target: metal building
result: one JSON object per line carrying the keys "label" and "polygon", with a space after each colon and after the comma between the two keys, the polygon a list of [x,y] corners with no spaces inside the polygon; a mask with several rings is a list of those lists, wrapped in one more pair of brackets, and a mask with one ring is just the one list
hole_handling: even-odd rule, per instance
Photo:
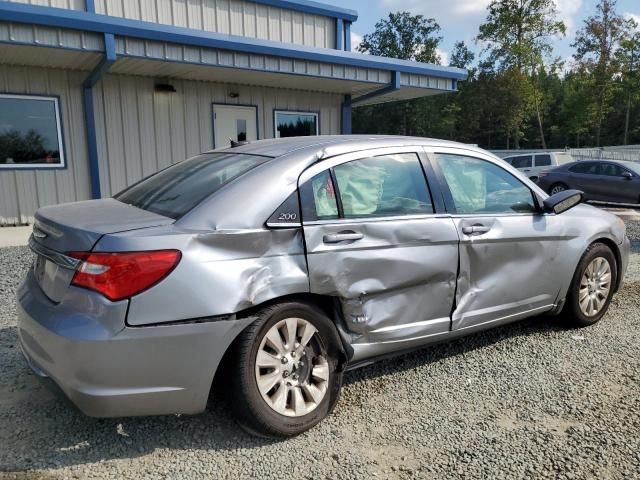
{"label": "metal building", "polygon": [[359,54],[350,51],[350,29],[357,16],[354,11],[306,0],[0,0],[0,225],[29,224],[38,206],[112,195],[133,182],[172,163],[207,150],[228,145],[230,140],[251,140],[282,136],[351,133],[351,106],[413,98],[456,90],[458,80],[466,78],[465,70]]}

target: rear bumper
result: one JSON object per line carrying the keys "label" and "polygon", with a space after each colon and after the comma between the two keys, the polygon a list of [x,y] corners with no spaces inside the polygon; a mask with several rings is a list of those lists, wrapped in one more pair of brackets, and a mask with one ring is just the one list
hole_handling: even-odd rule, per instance
{"label": "rear bumper", "polygon": [[[67,297],[58,305],[47,299],[36,284],[33,274],[30,272],[18,292],[18,326],[20,346],[31,368],[39,377],[52,380],[82,412],[90,416],[105,417],[174,414],[195,414],[205,410],[213,377],[225,351],[235,338],[253,319],[215,321],[174,325],[129,328],[123,324],[127,305],[112,304],[98,295],[71,287]],[[75,296],[84,298],[85,308],[77,308],[79,301]],[[122,320],[119,326],[116,319],[121,315]]]}

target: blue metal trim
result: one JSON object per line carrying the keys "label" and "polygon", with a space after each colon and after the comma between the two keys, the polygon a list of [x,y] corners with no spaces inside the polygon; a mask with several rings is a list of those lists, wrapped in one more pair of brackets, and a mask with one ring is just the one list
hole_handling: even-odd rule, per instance
{"label": "blue metal trim", "polygon": [[79,11],[6,2],[0,0],[0,18],[7,21],[113,34],[124,36],[187,45],[283,57],[357,67],[396,71],[452,79],[466,79],[467,74],[466,70],[456,68],[361,54],[330,49],[323,49],[298,45],[290,45],[277,42],[222,34],[135,20],[131,20]]}
{"label": "blue metal trim", "polygon": [[352,105],[356,105],[370,99],[400,90],[401,86],[400,82],[401,78],[400,72],[396,71],[393,75],[391,83],[387,86],[372,92],[368,93],[357,98],[352,101]]}
{"label": "blue metal trim", "polygon": [[89,12],[94,13],[96,12],[95,5],[95,0],[85,0],[85,11]]}
{"label": "blue metal trim", "polygon": [[104,41],[105,49],[103,58],[86,79],[83,84],[83,93],[84,111],[87,140],[89,168],[90,174],[91,192],[92,198],[96,199],[101,198],[100,171],[97,143],[97,131],[95,121],[95,110],[93,96],[93,86],[100,80],[113,64],[116,60],[115,39],[114,34],[104,34]]}
{"label": "blue metal trim", "polygon": [[358,16],[357,11],[309,0],[253,0],[254,2],[266,5],[271,6],[308,13],[344,19],[352,22],[357,20]]}
{"label": "blue metal trim", "polygon": [[345,31],[344,35],[345,39],[344,50],[349,52],[352,50],[351,39],[351,22],[345,21],[344,24],[344,29]]}
{"label": "blue metal trim", "polygon": [[335,50],[344,50],[344,22],[342,18],[337,18],[335,22],[336,23],[335,30]]}
{"label": "blue metal trim", "polygon": [[344,100],[341,107],[341,112],[342,116],[341,121],[341,133],[344,135],[348,135],[352,134],[352,95],[345,95]]}

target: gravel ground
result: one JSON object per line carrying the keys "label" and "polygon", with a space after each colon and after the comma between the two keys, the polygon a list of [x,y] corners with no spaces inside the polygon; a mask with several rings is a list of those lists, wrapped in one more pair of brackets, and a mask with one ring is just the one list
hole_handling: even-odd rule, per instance
{"label": "gravel ground", "polygon": [[30,373],[17,348],[13,294],[31,259],[25,248],[0,249],[0,478],[45,480],[63,478],[309,478],[505,478],[542,477],[565,478],[640,478],[640,239],[640,222],[628,226],[635,250],[625,288],[615,298],[609,313],[597,326],[577,331],[563,328],[556,319],[537,318],[431,348],[346,374],[344,393],[335,412],[315,429],[287,442],[258,440],[243,433],[220,404],[199,416],[113,419],[103,420],[87,418],[47,391]]}

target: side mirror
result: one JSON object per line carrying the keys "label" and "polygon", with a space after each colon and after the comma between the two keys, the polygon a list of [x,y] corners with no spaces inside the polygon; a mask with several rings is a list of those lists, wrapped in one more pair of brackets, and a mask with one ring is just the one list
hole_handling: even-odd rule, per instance
{"label": "side mirror", "polygon": [[624,178],[626,180],[632,180],[633,178],[633,174],[630,172],[626,171],[622,173],[622,178]]}
{"label": "side mirror", "polygon": [[546,212],[552,212],[556,214],[562,213],[574,207],[582,202],[584,198],[584,193],[577,190],[565,190],[549,197],[543,203],[545,213]]}

